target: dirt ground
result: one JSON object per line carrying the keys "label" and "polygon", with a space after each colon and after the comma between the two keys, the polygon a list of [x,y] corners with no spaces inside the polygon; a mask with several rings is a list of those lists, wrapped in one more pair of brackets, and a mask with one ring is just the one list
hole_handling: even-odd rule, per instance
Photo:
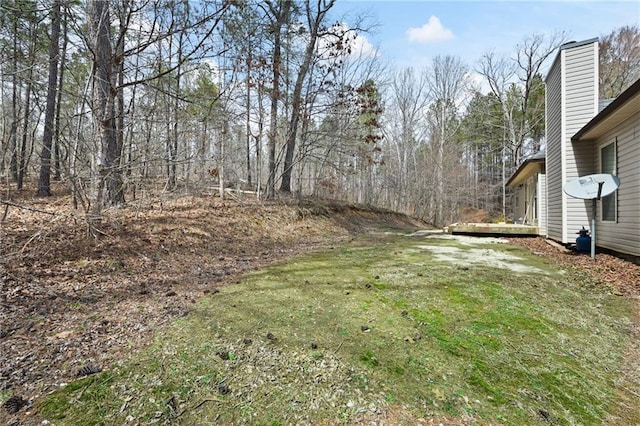
{"label": "dirt ground", "polygon": [[[397,214],[328,203],[266,203],[247,198],[223,200],[209,193],[198,196],[167,196],[130,201],[126,207],[107,212],[94,236],[89,236],[83,213],[73,209],[70,195],[58,186],[55,197],[35,198],[31,189],[16,194],[0,188],[0,200],[11,203],[0,205],[0,396],[13,395],[12,405],[6,402],[0,411],[0,424],[41,424],[33,413],[34,401],[62,384],[98,369],[106,369],[126,358],[150,342],[154,331],[178,317],[186,315],[199,298],[224,285],[232,285],[242,274],[302,253],[339,243],[380,226],[403,229],[425,225]],[[599,255],[595,262],[588,257],[564,253],[540,239],[514,239],[513,243],[522,245],[564,267],[578,265],[605,282],[622,297],[638,297],[640,293],[640,267],[609,255]],[[640,347],[629,348],[628,375],[635,375]]]}
{"label": "dirt ground", "polygon": [[211,194],[199,196],[170,196],[132,201],[126,207],[108,212],[91,238],[82,212],[73,209],[70,195],[60,186],[53,189],[57,196],[49,198],[34,198],[35,190],[9,194],[1,188],[0,229],[0,395],[15,397],[0,410],[0,424],[41,424],[31,413],[35,399],[94,369],[107,369],[149,343],[155,330],[184,315],[199,298],[239,279],[242,274],[274,262],[353,238],[381,222],[390,227],[404,228],[423,225],[400,215],[368,211],[338,204],[264,203],[248,198],[223,200]]}
{"label": "dirt ground", "polygon": [[525,247],[537,255],[545,258],[563,268],[575,268],[591,275],[610,287],[613,293],[622,296],[636,297],[640,296],[640,265],[628,261],[610,254],[597,252],[594,260],[587,254],[580,254],[574,251],[564,249],[541,238],[515,238],[510,240],[511,243]]}

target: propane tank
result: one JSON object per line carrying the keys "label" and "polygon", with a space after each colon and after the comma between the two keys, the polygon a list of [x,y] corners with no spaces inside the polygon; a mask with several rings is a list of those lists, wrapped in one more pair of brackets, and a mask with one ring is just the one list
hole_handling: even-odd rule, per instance
{"label": "propane tank", "polygon": [[581,230],[577,232],[578,236],[576,240],[576,245],[577,251],[582,253],[586,253],[590,252],[591,248],[591,238],[589,235],[589,231],[583,226]]}

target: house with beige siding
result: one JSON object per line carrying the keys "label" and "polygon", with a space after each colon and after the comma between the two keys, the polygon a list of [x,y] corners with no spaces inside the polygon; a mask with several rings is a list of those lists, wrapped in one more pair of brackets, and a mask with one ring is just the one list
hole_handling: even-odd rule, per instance
{"label": "house with beige siding", "polygon": [[[541,235],[565,244],[574,243],[577,231],[584,227],[590,229],[593,201],[574,198],[564,193],[563,187],[570,180],[590,174],[607,173],[617,175],[621,182],[617,191],[599,201],[596,216],[596,242],[599,247],[640,257],[640,79],[600,111],[598,95],[598,39],[568,43],[560,47],[546,78],[546,154],[544,166],[539,165],[537,170],[521,166],[508,182],[514,189],[514,201],[524,197],[537,200],[538,215],[538,223]],[[536,193],[531,195],[534,180]]]}
{"label": "house with beige siding", "polygon": [[640,80],[638,80],[614,100],[571,137],[571,143],[591,151],[594,165],[591,173],[609,173],[618,176],[620,183],[618,190],[609,196],[605,197],[599,202],[596,220],[597,246],[640,257]]}

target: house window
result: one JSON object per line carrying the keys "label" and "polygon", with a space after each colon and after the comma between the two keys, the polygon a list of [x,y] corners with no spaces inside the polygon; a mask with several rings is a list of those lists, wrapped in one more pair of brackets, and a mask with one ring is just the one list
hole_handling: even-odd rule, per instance
{"label": "house window", "polygon": [[[616,175],[616,145],[615,141],[600,148],[600,169],[601,173],[611,174]],[[602,197],[601,204],[601,216],[603,221],[611,221],[615,222],[617,217],[617,190],[615,192],[605,197]]]}

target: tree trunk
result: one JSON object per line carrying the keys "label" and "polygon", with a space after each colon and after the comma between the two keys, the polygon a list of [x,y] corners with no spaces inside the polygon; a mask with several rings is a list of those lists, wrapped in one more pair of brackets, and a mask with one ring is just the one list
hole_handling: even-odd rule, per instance
{"label": "tree trunk", "polygon": [[172,170],[173,184],[174,188],[177,187],[177,174],[178,152],[179,120],[181,87],[182,68],[183,40],[184,36],[182,32],[178,35],[178,52],[175,89],[176,90],[173,104],[172,131]]}
{"label": "tree trunk", "polygon": [[122,177],[120,167],[120,150],[117,143],[115,112],[115,90],[113,86],[113,71],[114,65],[111,42],[109,0],[89,0],[87,4],[89,26],[89,44],[93,53],[93,73],[92,77],[93,115],[98,131],[100,154],[98,161],[97,191],[93,207],[95,214],[100,214],[102,207],[119,205],[124,203],[124,195],[122,185]]}
{"label": "tree trunk", "polygon": [[50,184],[51,166],[51,153],[54,130],[54,126],[56,99],[56,93],[58,80],[57,76],[59,56],[60,16],[60,0],[54,0],[52,12],[52,22],[49,51],[49,70],[45,118],[42,149],[40,157],[41,161],[40,168],[39,183],[37,195],[42,196],[51,196]]}
{"label": "tree trunk", "polygon": [[302,90],[304,81],[307,77],[316,48],[316,43],[325,17],[329,10],[334,4],[336,0],[331,0],[321,6],[321,2],[317,2],[319,8],[313,18],[310,4],[307,0],[307,14],[309,26],[309,40],[305,50],[303,61],[299,69],[295,83],[292,99],[292,103],[291,118],[288,126],[285,157],[281,185],[280,190],[284,192],[291,192],[291,178],[293,166],[293,161],[300,118],[302,110]]}
{"label": "tree trunk", "polygon": [[246,93],[246,120],[245,124],[246,128],[246,163],[247,183],[250,187],[252,184],[251,159],[251,139],[252,135],[251,128],[251,75],[252,57],[251,50],[252,46],[249,46],[249,50],[246,62],[247,64]]}
{"label": "tree trunk", "polygon": [[17,189],[22,190],[28,161],[27,148],[29,140],[29,126],[32,122],[31,116],[31,98],[33,89],[34,75],[34,70],[36,62],[36,52],[38,29],[38,25],[33,22],[29,24],[29,33],[30,37],[28,51],[28,70],[27,83],[25,97],[25,104],[23,114],[22,133],[21,137],[22,141],[16,154],[17,162]]}
{"label": "tree trunk", "polygon": [[258,200],[261,196],[262,184],[262,144],[264,125],[264,106],[262,98],[263,88],[262,86],[258,91],[258,133],[255,137],[256,160],[255,164],[256,170],[255,174],[256,178],[257,196]]}
{"label": "tree trunk", "polygon": [[[124,162],[123,173],[127,178],[127,180],[131,180],[133,175],[132,171],[134,158],[133,157],[134,133],[133,128],[130,128],[126,138],[127,144],[126,148],[123,145],[123,156],[125,157]],[[131,92],[131,98],[126,112],[135,118],[136,112],[137,85],[133,85]],[[135,79],[138,79],[140,55],[135,56]],[[135,193],[136,183],[132,182],[134,192],[133,197],[135,200]],[[122,66],[121,69],[122,74],[124,77],[124,69]],[[124,111],[122,113],[124,117]]]}
{"label": "tree trunk", "polygon": [[[124,55],[128,15],[128,2],[123,2],[119,11],[119,32],[115,49],[115,55],[113,59],[114,65],[115,80],[119,89],[116,92],[114,104],[115,108],[114,119],[115,117],[115,134],[116,144],[118,151],[118,165],[123,167],[123,158],[122,160],[125,135],[124,124],[125,111],[124,100],[124,89],[123,91],[125,69],[124,66]],[[125,173],[121,170],[127,170],[124,166],[120,171],[121,180]],[[124,182],[121,189],[124,195]]]}
{"label": "tree trunk", "polygon": [[219,164],[218,168],[219,190],[219,196],[222,201],[225,197],[225,156],[225,143],[228,136],[229,129],[228,128],[228,119],[225,112],[225,116],[223,118],[219,148]]}
{"label": "tree trunk", "polygon": [[68,41],[68,33],[67,16],[68,10],[65,6],[63,15],[64,19],[61,16],[62,32],[62,49],[60,53],[59,65],[59,78],[57,94],[53,145],[54,143],[54,159],[55,157],[54,168],[55,172],[54,176],[54,180],[61,181],[61,161],[60,138],[60,113],[61,109],[64,77],[64,72],[66,60],[66,56]]}
{"label": "tree trunk", "polygon": [[[29,124],[31,121],[30,117],[31,111],[31,95],[33,83],[33,65],[29,69],[29,73],[25,96],[25,108],[23,116],[22,135],[22,140],[18,155],[18,165],[17,188],[19,190],[23,189],[23,184],[27,161],[27,149],[29,129]],[[35,50],[35,40],[31,48]],[[36,61],[32,58],[32,64]],[[35,36],[35,30],[34,32],[34,38]]]}
{"label": "tree trunk", "polygon": [[17,181],[18,177],[18,160],[17,137],[18,121],[19,123],[18,112],[19,83],[18,76],[18,56],[16,53],[18,50],[17,23],[17,19],[13,19],[13,32],[15,35],[13,41],[13,45],[14,53],[12,61],[12,119],[9,137],[9,148],[11,153],[10,164],[10,170],[11,176],[14,181]]}
{"label": "tree trunk", "polygon": [[276,151],[278,116],[278,105],[280,98],[280,79],[282,56],[282,29],[289,19],[289,14],[292,6],[291,1],[286,0],[279,2],[277,11],[270,5],[275,21],[273,24],[274,40],[274,46],[272,64],[273,88],[271,92],[270,125],[268,136],[268,167],[267,192],[267,198],[272,200],[275,196],[275,186],[276,164],[275,157]]}

